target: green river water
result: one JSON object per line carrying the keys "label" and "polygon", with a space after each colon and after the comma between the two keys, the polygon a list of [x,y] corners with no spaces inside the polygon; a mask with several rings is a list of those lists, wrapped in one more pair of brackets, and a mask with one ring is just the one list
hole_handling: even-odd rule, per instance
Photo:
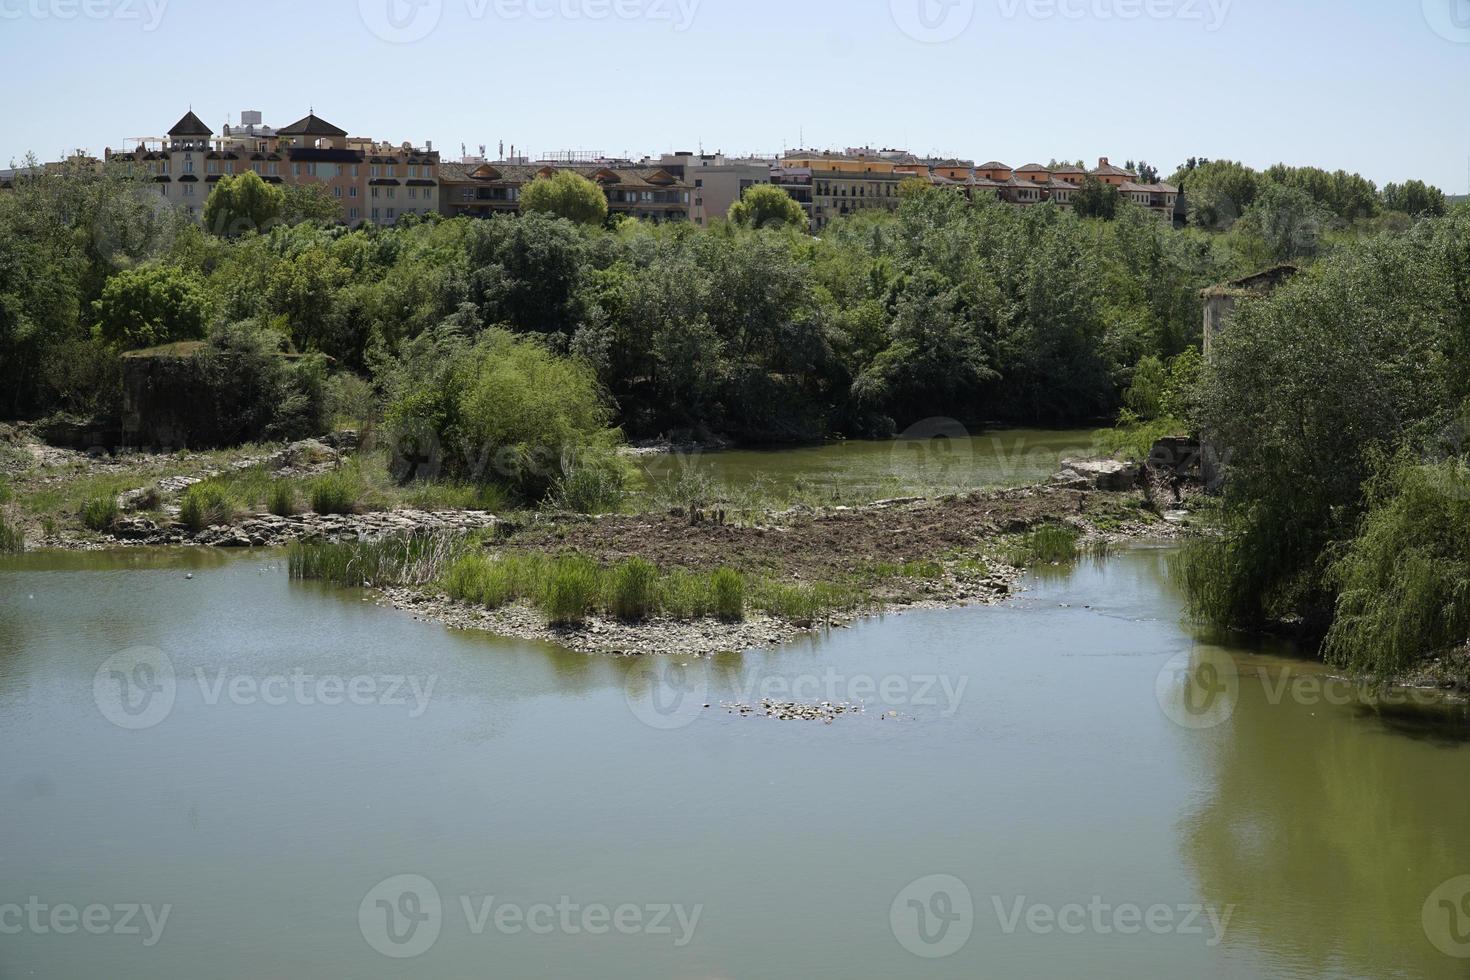
{"label": "green river water", "polygon": [[[1141,548],[1029,581],[1027,593],[1005,607],[920,612],[871,621],[778,649],[710,659],[616,660],[440,628],[335,589],[290,582],[277,554],[162,553],[32,554],[0,561],[0,977],[118,978],[637,977],[1464,977],[1470,974],[1470,875],[1470,723],[1461,709],[1360,703],[1284,652],[1212,645],[1181,624],[1180,600],[1165,578],[1166,549]],[[829,725],[733,715],[720,702],[766,698],[867,702]]]}

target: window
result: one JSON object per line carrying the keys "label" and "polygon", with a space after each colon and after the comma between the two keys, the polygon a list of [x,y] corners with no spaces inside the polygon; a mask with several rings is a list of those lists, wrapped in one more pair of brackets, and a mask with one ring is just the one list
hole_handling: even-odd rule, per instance
{"label": "window", "polygon": [[370,178],[377,178],[381,175],[379,174],[380,169],[377,165],[373,165],[370,169]]}
{"label": "window", "polygon": [[407,192],[409,199],[417,199],[417,188],[410,187]]}
{"label": "window", "polygon": [[389,222],[395,221],[395,209],[391,208],[387,209],[386,217]]}
{"label": "window", "polygon": [[207,170],[208,174],[214,174],[218,173],[218,163],[215,161],[210,161],[207,165]]}
{"label": "window", "polygon": [[350,220],[355,221],[359,220],[360,214],[359,208],[353,207],[349,211]]}
{"label": "window", "polygon": [[379,219],[380,212],[378,208],[372,208],[372,220],[376,223]]}
{"label": "window", "polygon": [[336,186],[333,190],[334,197],[338,199],[342,199],[342,190],[341,186]]}
{"label": "window", "polygon": [[188,174],[194,174],[194,162],[192,154],[185,154],[185,163],[184,172]]}
{"label": "window", "polygon": [[374,198],[379,198],[381,195],[381,188],[377,187],[373,187],[371,190],[371,196]]}
{"label": "window", "polygon": [[193,196],[195,185],[191,183],[187,183],[183,185],[183,190],[182,192],[184,196]]}
{"label": "window", "polygon": [[359,196],[358,187],[354,185],[349,188],[349,197],[355,199]]}
{"label": "window", "polygon": [[356,179],[359,175],[359,165],[355,164],[351,166],[351,176]]}
{"label": "window", "polygon": [[396,198],[396,188],[391,186],[387,187],[387,192],[386,196],[390,199]]}

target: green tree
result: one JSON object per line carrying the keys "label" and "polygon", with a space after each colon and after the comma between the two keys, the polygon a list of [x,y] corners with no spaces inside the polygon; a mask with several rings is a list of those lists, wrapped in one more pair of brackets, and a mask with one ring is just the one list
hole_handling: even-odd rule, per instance
{"label": "green tree", "polygon": [[176,268],[159,264],[151,264],[121,272],[109,279],[100,299],[94,303],[95,334],[103,342],[122,350],[150,347],[185,340],[201,339],[205,336],[208,314],[207,303],[202,289],[193,277]]}
{"label": "green tree", "polygon": [[1227,231],[1254,201],[1261,184],[1261,175],[1251,168],[1234,160],[1198,161],[1192,168],[1187,165],[1170,178],[1169,183],[1181,187],[1187,197],[1190,224],[1209,230]]}
{"label": "green tree", "polygon": [[1392,183],[1385,185],[1382,193],[1383,205],[1387,210],[1400,212],[1415,216],[1431,215],[1440,217],[1446,213],[1447,207],[1445,195],[1439,188],[1428,185],[1419,180],[1410,180],[1402,184]]}
{"label": "green tree", "polygon": [[282,198],[279,216],[286,224],[296,224],[303,221],[312,221],[328,223],[342,221],[342,209],[340,203],[329,194],[324,184],[285,185],[281,188]]}
{"label": "green tree", "polygon": [[226,175],[215,185],[206,202],[204,214],[204,226],[215,235],[223,237],[235,237],[250,231],[265,232],[282,220],[287,197],[281,189],[267,183],[251,170],[239,175]]}
{"label": "green tree", "polygon": [[735,203],[729,210],[729,220],[735,224],[751,228],[780,227],[807,228],[808,219],[802,206],[782,189],[768,184],[760,184],[747,189],[739,202]]}
{"label": "green tree", "polygon": [[1116,216],[1121,200],[1121,194],[1115,186],[1104,183],[1095,176],[1088,175],[1079,189],[1072,194],[1073,209],[1082,218],[1099,218],[1110,221]]}
{"label": "green tree", "polygon": [[520,199],[521,207],[524,212],[542,212],[585,225],[601,225],[607,220],[608,206],[605,192],[595,183],[572,170],[559,170],[549,177],[538,177],[522,189]]}

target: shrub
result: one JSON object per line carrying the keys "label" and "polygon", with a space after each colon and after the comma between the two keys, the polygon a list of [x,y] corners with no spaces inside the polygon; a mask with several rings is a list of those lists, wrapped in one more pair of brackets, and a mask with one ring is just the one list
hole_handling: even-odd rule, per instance
{"label": "shrub", "polygon": [[109,530],[119,517],[119,509],[115,497],[111,495],[93,497],[83,504],[80,514],[83,524],[89,529],[100,532]]}
{"label": "shrub", "polygon": [[319,515],[355,513],[367,490],[360,471],[355,465],[349,464],[318,478],[311,485],[310,496],[313,511]]}
{"label": "shrub", "polygon": [[195,533],[208,527],[229,524],[234,520],[237,512],[236,502],[231,492],[226,487],[211,481],[207,481],[188,487],[181,502],[180,521]]}
{"label": "shrub", "polygon": [[268,509],[271,514],[281,517],[288,517],[297,513],[298,505],[297,495],[295,487],[291,482],[284,480],[279,480],[272,485],[269,492]]}
{"label": "shrub", "polygon": [[584,558],[570,557],[557,559],[548,571],[542,593],[541,606],[551,625],[575,626],[584,623],[587,616],[596,606],[600,594],[601,576],[596,564]]}
{"label": "shrub", "polygon": [[549,562],[539,554],[522,555],[514,554],[494,561],[478,555],[463,558],[451,568],[442,585],[447,595],[462,601],[478,603],[493,610],[522,599],[537,599],[541,597]]}
{"label": "shrub", "polygon": [[713,574],[711,584],[714,601],[714,609],[719,618],[728,622],[736,622],[744,619],[746,585],[744,577],[734,570],[727,568],[721,568]]}
{"label": "shrub", "polygon": [[659,606],[665,616],[677,620],[687,620],[705,618],[714,612],[714,600],[710,577],[706,575],[697,575],[682,569],[674,569],[661,579],[658,586]]}
{"label": "shrub", "polygon": [[1077,530],[1059,525],[1044,525],[1026,534],[1016,543],[1009,556],[1010,563],[1018,567],[1058,564],[1073,561],[1077,558],[1080,534]]}
{"label": "shrub", "polygon": [[636,622],[646,619],[656,610],[658,570],[654,565],[642,559],[633,558],[620,563],[611,573],[609,606],[614,615],[623,620]]}
{"label": "shrub", "polygon": [[550,498],[559,506],[570,511],[587,514],[614,512],[622,506],[627,494],[626,488],[627,476],[626,468],[614,454],[605,453],[592,457],[587,457],[568,467],[566,475],[554,481]]}

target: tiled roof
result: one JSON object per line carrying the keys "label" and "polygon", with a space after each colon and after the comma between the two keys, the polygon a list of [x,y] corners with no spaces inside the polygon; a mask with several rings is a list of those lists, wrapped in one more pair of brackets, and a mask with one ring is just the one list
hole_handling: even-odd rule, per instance
{"label": "tiled roof", "polygon": [[174,127],[169,130],[168,135],[171,137],[212,136],[212,129],[200,119],[191,109]]}
{"label": "tiled roof", "polygon": [[1083,168],[1072,165],[1063,165],[1051,169],[1054,174],[1085,174],[1086,172]]}
{"label": "tiled roof", "polygon": [[1018,173],[1027,172],[1046,172],[1048,168],[1036,163],[1031,163],[1020,167],[1017,171]]}
{"label": "tiled roof", "polygon": [[1178,193],[1178,188],[1164,183],[1144,184],[1133,181],[1125,181],[1120,187],[1120,191],[1138,193],[1142,192],[1153,193]]}
{"label": "tiled roof", "polygon": [[1135,177],[1137,176],[1134,172],[1109,164],[1104,164],[1089,172],[1092,174],[1100,176],[1114,176]]}
{"label": "tiled roof", "polygon": [[560,170],[572,170],[602,185],[616,185],[620,187],[651,188],[682,186],[680,182],[660,167],[635,167],[595,165],[577,166],[507,164],[497,163],[479,164],[441,163],[439,174],[442,183],[488,183],[526,184],[540,176]]}
{"label": "tiled roof", "polygon": [[278,130],[278,134],[282,136],[347,137],[347,132],[309,112],[308,116]]}
{"label": "tiled roof", "polygon": [[984,171],[999,170],[1004,170],[1009,171],[1011,168],[1006,164],[995,161],[990,161],[979,166],[975,169]]}

